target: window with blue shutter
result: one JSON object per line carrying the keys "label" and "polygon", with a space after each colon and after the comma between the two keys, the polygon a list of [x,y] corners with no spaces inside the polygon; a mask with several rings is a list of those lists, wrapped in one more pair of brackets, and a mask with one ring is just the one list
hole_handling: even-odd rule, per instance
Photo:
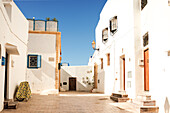
{"label": "window with blue shutter", "polygon": [[28,68],[32,68],[36,69],[41,68],[41,55],[28,55],[27,66]]}

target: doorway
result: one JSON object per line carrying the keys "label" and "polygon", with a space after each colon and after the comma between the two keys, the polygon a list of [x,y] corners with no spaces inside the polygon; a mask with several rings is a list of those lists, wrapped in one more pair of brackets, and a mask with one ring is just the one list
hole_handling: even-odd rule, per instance
{"label": "doorway", "polygon": [[123,58],[123,88],[125,91],[125,58]]}
{"label": "doorway", "polygon": [[8,91],[8,64],[9,66],[8,62],[9,58],[9,54],[7,53],[6,53],[5,66],[5,75],[4,88],[4,99],[6,100],[7,99]]}
{"label": "doorway", "polygon": [[144,91],[149,91],[149,49],[148,49],[144,51]]}
{"label": "doorway", "polygon": [[126,86],[125,81],[125,77],[126,79],[125,74],[125,55],[121,56],[120,57],[120,89],[121,91],[125,91],[125,84]]}
{"label": "doorway", "polygon": [[97,89],[98,79],[98,66],[95,62],[94,67],[94,88]]}
{"label": "doorway", "polygon": [[72,77],[70,77],[69,80],[69,91],[76,91],[76,78]]}

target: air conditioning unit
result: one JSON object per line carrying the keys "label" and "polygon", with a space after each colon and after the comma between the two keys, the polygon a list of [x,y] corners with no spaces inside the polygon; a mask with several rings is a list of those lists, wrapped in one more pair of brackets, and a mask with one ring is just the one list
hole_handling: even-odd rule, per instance
{"label": "air conditioning unit", "polygon": [[139,67],[140,66],[144,66],[144,60],[143,59],[139,59],[138,62]]}

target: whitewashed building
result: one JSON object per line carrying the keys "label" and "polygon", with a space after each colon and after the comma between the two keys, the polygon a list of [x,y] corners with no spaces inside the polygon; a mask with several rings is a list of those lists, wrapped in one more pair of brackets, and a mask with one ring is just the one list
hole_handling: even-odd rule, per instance
{"label": "whitewashed building", "polygon": [[27,67],[27,79],[30,84],[30,85],[32,92],[32,93],[49,94],[55,94],[59,92],[59,83],[60,75],[59,64],[61,61],[61,32],[58,31],[58,21],[50,21],[42,20],[28,19],[29,23],[28,45]]}
{"label": "whitewashed building", "polygon": [[[108,0],[105,5],[100,15],[100,19],[96,28],[96,49],[93,55],[89,60],[89,65],[94,66],[94,69],[97,81],[103,81],[101,82],[96,82],[96,89],[93,91],[108,93],[106,94],[116,93],[127,94],[130,99],[134,102],[140,97],[149,97],[149,99],[151,95],[152,100],[156,100],[156,106],[159,106],[159,111],[161,113],[166,112],[164,113],[169,113],[169,106],[170,92],[168,89],[170,77],[170,44],[169,46],[170,38],[170,8],[168,0]],[[155,103],[152,105],[154,109]],[[157,110],[158,107],[155,107]]]}
{"label": "whitewashed building", "polygon": [[13,1],[14,0],[0,0],[0,49],[0,98],[0,111],[4,110],[3,109],[3,106],[4,100],[11,99],[13,100],[15,95],[16,89],[20,82],[25,81],[26,79],[27,51],[28,30],[28,21]]}
{"label": "whitewashed building", "polygon": [[93,67],[91,66],[61,66],[61,74],[60,85],[61,91],[81,91],[90,92],[92,90],[94,81]]}

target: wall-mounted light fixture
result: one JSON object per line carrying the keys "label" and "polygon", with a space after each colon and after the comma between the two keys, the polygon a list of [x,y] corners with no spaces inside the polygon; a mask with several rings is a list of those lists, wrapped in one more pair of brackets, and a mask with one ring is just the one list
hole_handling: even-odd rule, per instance
{"label": "wall-mounted light fixture", "polygon": [[92,47],[94,50],[98,50],[99,52],[99,48],[95,48],[95,41],[93,39],[92,46]]}

